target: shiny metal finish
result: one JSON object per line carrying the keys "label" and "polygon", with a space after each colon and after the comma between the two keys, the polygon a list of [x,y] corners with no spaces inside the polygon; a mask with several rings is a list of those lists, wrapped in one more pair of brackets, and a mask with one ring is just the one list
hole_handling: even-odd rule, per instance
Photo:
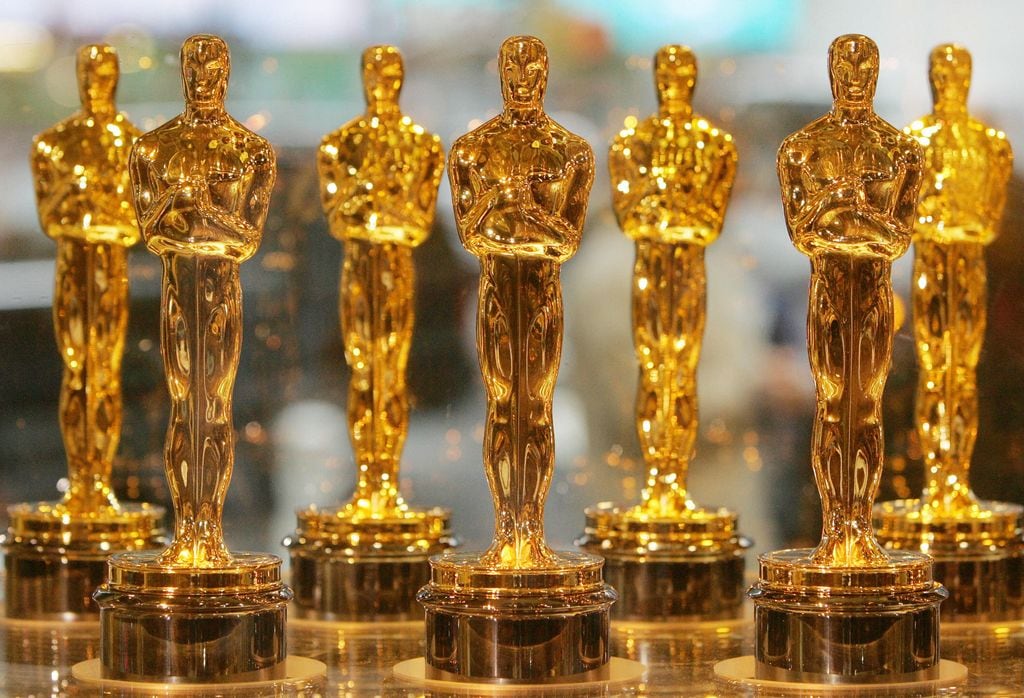
{"label": "shiny metal finish", "polygon": [[284,540],[291,557],[291,584],[295,594],[295,607],[300,617],[327,620],[394,621],[420,619],[424,614],[415,599],[417,591],[429,580],[428,558],[455,543],[450,531],[448,511],[442,509],[424,510],[406,509],[407,517],[378,519],[354,519],[335,511],[322,511],[312,508],[299,513],[299,531]]}
{"label": "shiny metal finish", "polygon": [[9,617],[66,620],[97,613],[90,596],[102,582],[106,556],[113,552],[150,549],[162,544],[160,525],[164,509],[145,505],[123,505],[115,498],[111,482],[113,464],[122,432],[121,365],[127,332],[129,307],[127,250],[139,241],[139,227],[131,205],[128,166],[129,153],[139,132],[117,108],[114,99],[119,77],[118,53],[109,44],[82,45],[77,54],[77,71],[81,109],[34,138],[30,159],[40,224],[44,232],[57,242],[53,318],[58,352],[64,368],[58,415],[68,467],[68,488],[60,501],[19,504],[9,507],[10,528],[2,540],[5,553],[7,613]]}
{"label": "shiny metal finish", "polygon": [[705,621],[730,619],[740,617],[744,595],[744,559],[742,549],[738,549],[733,555],[719,559],[662,561],[655,558],[640,558],[632,560],[613,558],[606,560],[604,575],[607,582],[619,594],[619,600],[612,606],[611,615],[614,620],[628,620]]}
{"label": "shiny metal finish", "polygon": [[[517,690],[507,686],[491,690],[461,691],[456,684],[448,684],[448,690],[429,691],[397,682],[391,670],[397,662],[424,656],[423,623],[331,623],[288,621],[288,651],[327,662],[327,687],[308,694],[344,698],[361,698],[378,695],[390,698],[430,695],[502,696],[576,698],[651,696],[670,698],[699,698],[750,695],[718,686],[713,670],[716,661],[753,653],[753,625],[749,621],[695,624],[614,623],[610,633],[611,654],[643,662],[648,667],[645,681],[634,686],[603,690],[592,685],[571,688],[563,684],[543,691],[536,684]],[[0,621],[0,641],[7,653],[0,653],[0,694],[13,696],[42,695],[95,695],[70,677],[70,666],[97,655],[99,624],[77,624]],[[950,632],[957,626],[943,628],[942,657],[965,663],[969,670],[968,681],[961,691],[939,693],[951,696],[1018,696],[1024,681],[1024,627],[1019,623],[976,624],[969,635]],[[919,698],[923,692],[902,691],[876,684],[864,686],[861,696]],[[822,697],[823,691],[800,693],[792,691],[758,695]],[[161,693],[153,687],[141,687],[135,696],[150,696]],[[251,689],[245,697],[281,695]],[[221,685],[209,691],[234,696]]]}
{"label": "shiny metal finish", "polygon": [[367,48],[361,60],[367,111],[322,138],[317,160],[322,205],[332,235],[345,244],[339,291],[340,320],[347,364],[352,373],[348,388],[348,425],[357,471],[357,484],[347,503],[328,511],[314,507],[298,512],[297,531],[283,542],[290,549],[297,606],[302,616],[330,620],[404,620],[423,617],[414,595],[428,579],[428,557],[457,543],[450,533],[448,511],[410,507],[399,491],[399,468],[408,431],[410,398],[405,378],[415,322],[415,280],[414,249],[426,240],[433,225],[438,187],[444,170],[444,149],[439,139],[402,113],[398,100],[404,77],[403,59],[397,48],[384,45]]}
{"label": "shiny metal finish", "polygon": [[109,560],[108,582],[94,596],[100,610],[101,644],[100,656],[105,678],[166,683],[183,682],[232,682],[284,678],[286,649],[285,624],[291,593],[281,580],[279,559],[271,555],[234,553],[234,567],[174,568],[159,565],[157,553],[119,554]]}
{"label": "shiny metal finish", "polygon": [[162,507],[145,504],[119,503],[116,511],[87,517],[58,514],[61,503],[36,503],[9,506],[10,527],[3,538],[6,610],[7,617],[60,620],[94,618],[98,611],[91,594],[103,583],[107,559],[112,551],[135,551],[159,548],[163,543],[161,523],[164,511]]}
{"label": "shiny metal finish", "polygon": [[619,600],[611,609],[613,619],[678,621],[689,620],[720,620],[739,617],[744,596],[744,553],[751,543],[736,531],[737,516],[726,509],[701,509],[686,517],[661,517],[646,519],[629,516],[630,511],[607,502],[586,509],[586,525],[584,534],[577,542],[585,551],[605,557],[604,579],[619,593]]}
{"label": "shiny metal finish", "polygon": [[429,666],[439,671],[475,680],[543,682],[600,669],[608,660],[609,607],[616,599],[615,591],[602,580],[600,557],[576,553],[560,553],[562,564],[556,567],[512,570],[489,568],[474,554],[449,554],[431,559],[431,581],[416,597],[426,610],[426,659]]}
{"label": "shiny metal finish", "polygon": [[920,680],[937,675],[939,656],[938,606],[947,596],[945,589],[931,578],[931,560],[920,553],[893,552],[886,567],[851,566],[846,568],[815,564],[812,549],[783,550],[761,556],[759,581],[749,593],[755,604],[755,653],[758,678],[819,683],[852,683]]}
{"label": "shiny metal finish", "polygon": [[984,622],[1024,618],[1024,540],[1022,534],[1024,507],[1004,502],[979,501],[975,515],[930,516],[918,500],[896,500],[875,506],[875,525],[879,539],[891,550],[922,551],[934,559],[934,576],[950,591],[950,597],[942,606],[942,620],[957,622]]}
{"label": "shiny metal finish", "polygon": [[834,102],[830,112],[786,138],[778,152],[777,165],[787,225],[793,244],[812,261],[808,317],[808,351],[818,397],[810,458],[823,509],[822,536],[816,548],[773,552],[759,557],[759,579],[749,594],[755,604],[756,678],[811,683],[875,683],[925,679],[939,672],[939,605],[947,594],[932,578],[932,560],[919,552],[887,551],[877,542],[870,522],[884,462],[881,398],[891,364],[894,319],[890,264],[908,248],[922,172],[920,145],[874,114],[873,100],[879,69],[879,48],[865,35],[838,36],[830,45],[828,65]]}
{"label": "shiny metal finish", "polygon": [[730,618],[738,614],[743,592],[743,552],[749,544],[736,533],[737,515],[725,509],[701,506],[692,500],[686,483],[698,435],[697,370],[706,319],[706,280],[704,251],[721,233],[739,159],[732,136],[693,112],[691,101],[697,75],[696,55],[687,46],[671,45],[660,48],[653,63],[660,111],[638,123],[632,115],[608,149],[613,202],[620,227],[635,243],[632,295],[632,331],[639,372],[634,417],[647,477],[640,502],[631,507],[604,503],[586,509],[586,531],[576,544],[589,552],[607,557],[606,575],[621,595],[611,614],[621,619],[666,620]]}
{"label": "shiny metal finish", "polygon": [[476,554],[446,553],[431,559],[431,582],[416,595],[426,612],[426,663],[436,672],[473,680],[551,682],[601,669],[608,663],[609,608],[617,595],[602,579],[603,559],[589,554],[557,552],[548,547],[544,534],[544,509],[554,470],[553,395],[560,363],[563,327],[560,269],[580,244],[594,170],[594,155],[588,143],[552,120],[543,110],[549,60],[544,44],[533,36],[513,36],[504,41],[497,56],[504,106],[503,113],[455,141],[448,162],[456,219],[462,244],[481,261],[476,343],[487,397],[483,461],[495,508],[495,535],[487,551]]}
{"label": "shiny metal finish", "polygon": [[934,102],[933,112],[913,122],[904,130],[922,145],[926,178],[918,199],[914,236],[914,262],[912,296],[915,342],[919,371],[914,420],[925,463],[925,486],[920,498],[886,502],[875,507],[874,520],[880,542],[892,550],[915,550],[932,555],[936,562],[936,576],[951,593],[942,610],[943,620],[974,622],[1022,617],[1024,534],[1024,507],[1004,502],[980,500],[973,492],[969,478],[979,422],[977,372],[987,321],[987,278],[985,248],[998,237],[1014,158],[1006,134],[975,119],[967,110],[967,96],[971,81],[972,59],[965,47],[945,43],[932,50],[928,67]]}
{"label": "shiny metal finish", "polygon": [[276,174],[273,147],[229,116],[224,107],[230,63],[226,42],[213,35],[194,35],[184,42],[180,56],[186,108],[176,117],[139,138],[128,161],[136,210],[148,248],[163,259],[161,348],[171,401],[171,416],[165,447],[165,467],[175,511],[174,538],[160,552],[115,554],[108,563],[108,581],[93,596],[100,609],[102,675],[109,679],[159,683],[227,683],[282,678],[285,672],[285,621],[291,593],[281,580],[281,560],[271,555],[229,552],[222,528],[223,507],[234,463],[233,387],[241,350],[242,298],[239,265],[257,252]]}

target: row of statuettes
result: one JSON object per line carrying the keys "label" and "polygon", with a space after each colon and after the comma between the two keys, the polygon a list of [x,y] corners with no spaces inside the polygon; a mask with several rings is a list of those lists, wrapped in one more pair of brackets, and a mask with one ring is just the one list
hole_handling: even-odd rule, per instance
{"label": "row of statuettes", "polygon": [[[445,158],[438,140],[400,114],[397,102],[403,72],[397,50],[377,46],[363,54],[367,112],[326,137],[318,153],[323,203],[332,234],[346,241],[341,300],[346,351],[353,374],[349,397],[350,432],[361,472],[353,499],[338,511],[305,510],[290,545],[296,601],[321,617],[403,614],[416,599],[425,608],[427,665],[463,677],[540,679],[599,670],[608,660],[608,612],[618,593],[620,615],[654,618],[735,616],[742,598],[744,547],[733,512],[694,509],[685,481],[696,432],[695,372],[704,320],[703,249],[721,230],[735,171],[736,153],[730,137],[690,111],[696,60],[685,47],[666,46],[654,61],[660,113],[624,129],[610,147],[613,201],[622,229],[636,240],[634,319],[641,385],[636,418],[649,478],[640,505],[588,508],[583,554],[555,553],[543,539],[543,510],[555,460],[551,407],[563,333],[558,268],[579,246],[594,172],[592,148],[544,114],[547,50],[535,37],[511,37],[498,52],[503,113],[455,141],[448,161],[456,219],[464,246],[481,260],[478,350],[488,401],[483,458],[496,509],[494,542],[480,555],[447,552],[430,558],[430,579],[422,580],[427,554],[449,546],[447,512],[412,510],[397,493],[397,469],[409,414],[403,374],[412,327],[412,248],[429,233]],[[966,115],[971,57],[958,45],[942,45],[931,54],[935,112],[902,133],[873,114],[879,50],[866,36],[836,38],[828,54],[834,109],[784,141],[777,160],[786,220],[795,246],[813,260],[807,340],[818,395],[812,461],[825,515],[818,547],[764,554],[754,598],[757,670],[774,677],[929,677],[938,669],[938,607],[947,593],[931,574],[941,549],[927,528],[931,516],[955,518],[953,558],[964,551],[961,522],[991,549],[991,520],[1008,530],[999,576],[980,574],[972,557],[947,575],[961,597],[1004,605],[973,609],[980,615],[1014,614],[1005,599],[1020,599],[1020,506],[981,507],[966,482],[972,436],[949,448],[950,434],[976,431],[974,372],[984,315],[984,245],[996,234],[1012,157],[1004,136]],[[118,509],[109,485],[121,409],[118,376],[126,316],[125,248],[141,238],[164,262],[161,312],[163,355],[172,406],[164,458],[175,511],[175,537],[157,553],[151,526],[132,551],[110,556],[99,592],[103,671],[112,678],[247,675],[283,671],[285,608],[288,602],[277,557],[228,553],[220,521],[233,461],[232,393],[242,337],[239,267],[258,247],[276,174],[273,148],[223,110],[229,67],[227,45],[218,37],[199,35],[187,39],[180,53],[186,110],[166,124],[142,135],[113,107],[118,62],[110,46],[85,46],[78,61],[83,110],[36,138],[32,158],[41,224],[59,242],[54,321],[65,369],[60,416],[69,456],[70,490],[60,505],[12,508],[12,533],[6,541],[8,611],[39,598],[38,547],[17,528],[33,532]],[[919,431],[933,452],[926,497],[891,510],[890,538],[882,549],[871,522],[883,461],[880,401],[893,347],[891,264],[918,234],[916,295],[938,309],[915,327],[929,378],[919,386]],[[210,621],[206,605],[242,624],[245,647],[180,641]]]}
{"label": "row of statuettes", "polygon": [[[36,138],[32,159],[41,224],[59,243],[62,268],[108,263],[75,246],[126,247],[141,238],[165,261],[162,313],[165,366],[173,400],[167,459],[172,491],[197,500],[197,510],[220,512],[231,463],[230,401],[241,336],[239,263],[256,253],[276,178],[272,146],[224,111],[229,64],[227,45],[218,37],[199,35],[187,39],[180,54],[186,110],[155,130],[141,135],[113,105],[119,67],[112,47],[88,45],[78,55],[82,110]],[[833,41],[828,64],[835,104],[831,112],[786,140],[778,157],[786,218],[795,246],[813,259],[811,361],[819,389],[833,366],[876,415],[891,347],[889,263],[907,250],[914,226],[924,242],[964,244],[979,249],[996,235],[1012,156],[1004,135],[966,116],[971,56],[956,44],[937,47],[930,62],[936,112],[901,132],[874,115],[872,104],[879,63],[878,49],[869,38],[850,34]],[[480,355],[489,401],[487,444],[496,449],[511,438],[513,462],[490,474],[499,518],[497,549],[532,555],[518,535],[540,526],[553,445],[549,418],[510,434],[502,430],[521,401],[538,415],[549,414],[562,334],[557,267],[574,254],[580,241],[595,165],[590,145],[548,118],[543,110],[548,58],[543,44],[533,37],[511,37],[501,47],[498,63],[504,111],[456,142],[449,157],[453,202],[462,242],[481,260]],[[368,111],[325,138],[318,157],[323,202],[332,234],[347,241],[342,300],[348,354],[355,375],[367,370],[380,379],[350,393],[374,427],[400,445],[405,431],[404,351],[382,351],[382,332],[401,347],[411,334],[411,258],[407,252],[429,234],[445,156],[439,142],[398,110],[403,65],[396,49],[384,46],[366,50],[362,67]],[[703,313],[703,258],[696,259],[672,293],[657,275],[664,246],[693,251],[713,241],[722,227],[738,158],[730,137],[690,110],[697,65],[689,48],[667,45],[654,60],[660,112],[623,129],[610,148],[614,206],[623,230],[638,241],[637,273],[648,275],[652,306],[678,308],[690,352],[699,350]],[[851,414],[856,429],[816,436],[815,468],[827,514],[823,558],[842,563],[845,550],[872,550],[873,541],[849,543],[850,530],[875,497],[881,465],[880,424]],[[676,349],[656,356],[663,366],[692,364],[679,381],[648,377],[650,392],[669,411],[638,406],[638,421],[651,475],[644,498],[664,514],[683,515],[692,507],[685,486],[687,459],[667,424],[681,420],[693,398],[693,358]],[[352,427],[359,462],[389,463],[364,477],[353,501],[357,507],[397,506],[397,453],[383,453],[389,439],[369,443]],[[55,302],[61,356],[102,361],[60,318],[74,317],[94,289],[59,280]],[[832,313],[878,348],[869,365],[855,367],[828,325]],[[62,405],[77,404],[75,390],[106,396],[81,399],[83,410],[120,410],[119,398],[97,383],[92,371],[84,386],[65,381]],[[69,454],[89,447],[74,428],[64,430]],[[178,540],[196,540],[206,534],[180,529],[191,520],[178,509]],[[858,297],[862,315],[855,317],[831,296]],[[844,445],[837,463],[825,463],[828,438]],[[853,438],[873,444],[849,463]],[[826,388],[819,391],[819,411],[831,409]],[[856,275],[843,270],[851,260],[866,260]],[[521,371],[537,379],[528,386],[511,375]],[[485,467],[498,468],[499,454],[489,453]],[[120,351],[115,331],[105,353]],[[89,323],[111,309],[90,309]],[[503,364],[501,348],[510,350],[512,366]],[[82,478],[71,472],[72,496]],[[109,480],[109,461],[96,476]],[[657,355],[657,338],[643,355]]]}

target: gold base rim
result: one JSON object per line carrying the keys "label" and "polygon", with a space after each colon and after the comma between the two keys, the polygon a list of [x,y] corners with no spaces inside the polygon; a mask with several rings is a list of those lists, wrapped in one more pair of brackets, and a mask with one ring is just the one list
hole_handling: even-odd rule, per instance
{"label": "gold base rim", "polygon": [[147,503],[123,503],[115,514],[104,512],[91,515],[72,515],[60,512],[56,501],[13,504],[8,507],[9,527],[2,544],[6,547],[19,546],[26,549],[38,549],[41,554],[47,554],[47,550],[75,551],[104,557],[119,550],[140,550],[163,545],[165,533],[160,525],[166,511],[163,507]]}
{"label": "gold base rim", "polygon": [[553,591],[571,591],[575,593],[598,590],[605,586],[602,573],[604,558],[589,553],[570,551],[555,552],[557,564],[543,567],[523,568],[508,568],[494,567],[484,563],[480,553],[448,551],[430,558],[431,577],[429,587],[437,591],[448,591],[460,594],[482,594],[489,595],[507,593],[516,596],[524,596],[532,593],[547,594]]}
{"label": "gold base rim", "polygon": [[233,567],[187,569],[157,566],[157,554],[127,553],[112,557],[109,565],[110,579],[92,596],[100,610],[100,658],[105,678],[152,683],[204,683],[276,680],[285,676],[287,606],[293,595],[280,578],[281,559],[267,554],[235,553]]}
{"label": "gold base rim", "polygon": [[344,507],[325,509],[313,506],[296,512],[297,530],[282,541],[286,548],[299,551],[307,555],[378,557],[404,557],[414,555],[428,556],[458,545],[458,541],[452,534],[450,526],[451,511],[438,507],[427,509],[410,508],[404,511],[402,516],[364,517],[348,516]]}
{"label": "gold base rim", "polygon": [[757,677],[757,660],[752,654],[721,661],[715,664],[713,670],[717,680],[724,683],[781,690],[791,689],[797,696],[802,692],[811,692],[815,695],[825,692],[830,695],[865,695],[878,696],[880,689],[893,692],[911,689],[953,687],[963,684],[967,680],[968,672],[967,666],[951,660],[941,659],[937,666],[937,675],[933,678],[899,682],[881,679],[885,683],[851,682],[824,682],[787,681]]}
{"label": "gold base rim", "polygon": [[170,694],[195,695],[205,690],[214,691],[220,696],[227,691],[229,696],[235,691],[239,691],[238,695],[246,695],[247,691],[262,688],[279,687],[283,689],[297,690],[319,688],[326,678],[327,668],[325,663],[315,659],[289,654],[285,659],[285,676],[281,678],[255,681],[221,682],[163,682],[133,681],[103,676],[103,668],[100,658],[87,660],[74,664],[71,668],[72,677],[77,681],[88,686],[100,686],[141,691],[146,696],[157,690]]}
{"label": "gold base rim", "polygon": [[690,517],[669,517],[663,516],[641,517],[636,516],[637,506],[629,507],[609,502],[602,502],[585,509],[585,526],[583,534],[575,544],[587,551],[607,557],[620,556],[632,558],[638,556],[666,558],[722,557],[750,547],[751,542],[737,532],[738,515],[727,508],[697,508]]}
{"label": "gold base rim", "polygon": [[[888,569],[888,578],[850,573],[850,568],[833,568],[845,572],[828,578],[836,587],[820,586],[822,578],[811,575],[800,580],[818,583],[810,586],[769,585],[763,577],[747,592],[754,604],[754,655],[757,661],[756,675],[761,678],[823,683],[867,683],[906,678],[910,680],[929,678],[939,662],[939,607],[947,596],[946,590],[935,581],[923,586],[874,585],[880,580],[891,582],[900,578],[899,569]],[[918,557],[930,567],[930,559],[924,555],[908,555],[910,561]],[[787,551],[806,554],[809,550]]]}
{"label": "gold base rim", "polygon": [[919,552],[898,550],[889,552],[889,559],[885,564],[870,566],[828,566],[815,562],[812,557],[814,549],[804,548],[775,551],[759,555],[759,587],[766,590],[804,593],[815,590],[831,596],[848,594],[857,595],[879,591],[889,593],[927,591],[935,586],[932,561],[930,557]]}
{"label": "gold base rim", "polygon": [[1004,556],[1024,553],[1024,506],[1001,501],[980,501],[979,508],[963,516],[932,516],[919,499],[905,499],[879,503],[874,507],[873,516],[878,539],[890,549],[917,550],[934,555],[967,556]]}
{"label": "gold base rim", "polygon": [[158,562],[160,552],[156,551],[118,553],[110,557],[107,564],[108,577],[105,586],[109,591],[123,592],[157,593],[172,592],[176,595],[218,595],[234,592],[252,594],[284,587],[281,572],[282,560],[276,556],[267,553],[231,552],[232,564],[207,567],[182,567],[163,565]]}

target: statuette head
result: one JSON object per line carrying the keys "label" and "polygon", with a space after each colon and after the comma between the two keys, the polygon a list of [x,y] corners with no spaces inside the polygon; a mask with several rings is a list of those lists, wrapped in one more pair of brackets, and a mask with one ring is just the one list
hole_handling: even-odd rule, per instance
{"label": "statuette head", "polygon": [[548,57],[546,48],[540,40],[531,36],[514,36],[505,40],[499,50],[498,63],[502,94],[506,107],[519,108],[538,108],[542,106],[548,76]]}
{"label": "statuette head", "polygon": [[970,85],[972,68],[972,58],[967,49],[957,44],[943,44],[934,48],[930,55],[930,65],[929,74],[934,105],[965,106]]}
{"label": "statuette head", "polygon": [[875,92],[879,69],[879,53],[876,43],[864,35],[848,34],[836,38],[831,44],[828,55],[831,89],[836,104],[843,106],[860,107],[871,106]]}
{"label": "statuette head", "polygon": [[668,45],[660,48],[655,57],[654,71],[659,103],[664,108],[671,110],[675,106],[690,106],[697,76],[696,58],[691,48],[680,45]]}
{"label": "statuette head", "polygon": [[401,54],[395,46],[382,45],[367,48],[362,55],[362,74],[365,97],[368,105],[372,106],[381,105],[397,105],[404,78],[404,68]]}
{"label": "statuette head", "polygon": [[105,44],[88,44],[78,50],[76,68],[80,99],[83,107],[88,111],[113,109],[114,99],[119,77],[119,65],[116,51],[112,46]]}
{"label": "statuette head", "polygon": [[222,106],[225,98],[230,68],[230,59],[227,45],[221,37],[200,34],[189,37],[184,43],[181,50],[181,61],[182,79],[186,103],[196,106]]}

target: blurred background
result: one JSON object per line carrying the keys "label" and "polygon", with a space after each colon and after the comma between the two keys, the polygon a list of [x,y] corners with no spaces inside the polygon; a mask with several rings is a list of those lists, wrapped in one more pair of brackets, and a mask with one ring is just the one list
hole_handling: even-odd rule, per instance
{"label": "blurred background", "polygon": [[[1015,79],[1024,6],[1011,0],[970,3],[951,0],[824,2],[789,0],[630,2],[455,0],[182,0],[176,3],[37,0],[0,7],[0,348],[0,504],[55,498],[68,483],[56,412],[61,372],[51,321],[54,245],[39,229],[27,161],[31,138],[78,107],[73,54],[82,42],[108,41],[121,53],[120,107],[143,129],[151,129],[181,111],[178,49],[188,35],[204,31],[225,36],[233,52],[228,111],[275,144],[280,170],[260,253],[243,267],[245,335],[235,394],[237,457],[224,525],[231,548],[284,552],[279,540],[293,529],[300,505],[340,503],[351,491],[355,472],[344,419],[347,380],[336,305],[342,246],[328,235],[318,200],[314,153],[321,137],[363,110],[359,55],[368,44],[393,43],[405,54],[404,111],[447,144],[500,110],[495,52],[506,35],[529,33],[544,39],[551,55],[547,111],[593,144],[598,164],[583,245],[563,270],[566,336],[555,406],[557,468],[547,508],[548,539],[567,547],[582,528],[584,506],[604,500],[635,501],[644,480],[632,415],[636,375],[628,311],[633,248],[614,223],[606,167],[607,144],[628,116],[643,118],[655,109],[651,56],[664,43],[688,43],[700,58],[695,110],[735,136],[740,155],[739,172],[724,232],[707,254],[708,322],[699,376],[700,436],[690,487],[700,503],[732,506],[758,551],[817,542],[820,515],[808,461],[814,396],[804,331],[809,264],[788,242],[773,163],[780,140],[830,108],[825,51],[835,35],[857,31],[875,38],[882,52],[876,111],[898,127],[930,111],[927,52],[939,42],[963,42],[975,56],[970,109],[1024,151],[1024,95]],[[414,403],[401,487],[413,504],[448,506],[467,549],[486,547],[492,530],[491,502],[481,465],[484,401],[474,345],[477,262],[458,244],[447,182],[442,184],[434,234],[416,253],[418,317],[408,376]],[[989,325],[978,374],[982,419],[971,477],[983,497],[1024,502],[1024,206],[1018,165],[1001,237],[990,247]],[[124,429],[115,480],[122,498],[170,503],[161,460],[168,408],[158,333],[159,260],[140,246],[131,252],[131,319],[124,368]],[[885,400],[887,466],[880,499],[917,495],[923,482],[920,450],[911,420],[917,371],[907,313],[910,254],[896,264],[899,327]]]}

